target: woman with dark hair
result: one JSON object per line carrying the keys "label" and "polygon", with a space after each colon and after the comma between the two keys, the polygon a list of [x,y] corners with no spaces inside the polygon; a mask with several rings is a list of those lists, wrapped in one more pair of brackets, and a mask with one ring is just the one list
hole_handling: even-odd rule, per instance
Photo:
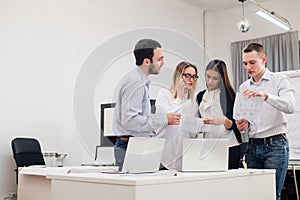
{"label": "woman with dark hair", "polygon": [[228,138],[229,142],[229,169],[235,169],[240,167],[241,151],[240,143],[242,142],[241,135],[239,131],[236,126],[235,120],[233,118],[233,109],[235,98],[235,92],[230,82],[228,75],[227,68],[225,62],[221,60],[216,59],[209,62],[206,68],[205,75],[205,80],[207,89],[199,92],[197,96],[197,100],[200,117],[204,119],[204,124],[211,124],[209,132],[202,133],[204,138]]}

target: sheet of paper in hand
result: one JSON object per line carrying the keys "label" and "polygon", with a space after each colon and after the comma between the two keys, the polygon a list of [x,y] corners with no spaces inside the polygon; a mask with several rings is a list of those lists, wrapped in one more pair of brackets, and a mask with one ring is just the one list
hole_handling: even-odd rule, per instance
{"label": "sheet of paper in hand", "polygon": [[243,95],[240,93],[236,93],[236,97],[234,107],[233,114],[233,118],[237,120],[242,119],[247,119],[248,121],[252,121],[256,120],[261,110],[261,108],[264,102],[264,97],[254,97],[248,98],[248,97]]}
{"label": "sheet of paper in hand", "polygon": [[188,116],[183,116],[180,123],[181,129],[182,130],[186,132],[196,133],[203,132],[209,132],[210,126],[203,123],[203,118],[194,117]]}

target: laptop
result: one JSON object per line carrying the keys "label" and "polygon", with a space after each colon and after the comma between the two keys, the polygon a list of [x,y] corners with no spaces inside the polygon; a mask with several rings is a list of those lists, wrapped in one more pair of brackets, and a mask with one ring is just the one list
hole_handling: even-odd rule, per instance
{"label": "laptop", "polygon": [[121,172],[122,173],[142,173],[155,172],[159,171],[160,163],[161,161],[164,148],[165,140],[164,138],[142,137],[130,137],[128,143],[127,149],[124,160],[123,166]]}
{"label": "laptop", "polygon": [[182,167],[182,171],[191,172],[219,172],[228,170],[228,139],[185,139],[183,142],[183,154]]}

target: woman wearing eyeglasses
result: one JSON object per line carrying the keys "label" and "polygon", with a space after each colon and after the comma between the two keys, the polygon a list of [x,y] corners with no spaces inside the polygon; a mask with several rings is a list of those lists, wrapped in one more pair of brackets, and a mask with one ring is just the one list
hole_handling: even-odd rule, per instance
{"label": "woman wearing eyeglasses", "polygon": [[[190,114],[194,116],[194,114],[197,110],[197,105],[194,99],[194,94],[198,77],[197,72],[197,67],[191,63],[185,62],[180,62],[177,66],[173,74],[172,83],[169,89],[165,88],[160,89],[157,96],[156,103],[156,108],[157,112],[163,111],[168,113],[175,112],[181,113],[183,116]],[[192,137],[196,137],[196,134],[187,133],[181,131],[179,125],[168,125],[162,129],[157,131],[157,137],[167,138],[166,139],[165,147],[162,159],[162,165],[168,169],[175,169],[180,170],[182,163],[181,159],[182,153],[182,147],[183,139]]]}
{"label": "woman wearing eyeglasses", "polygon": [[233,118],[233,109],[235,98],[235,93],[230,82],[228,75],[227,68],[225,62],[221,60],[216,59],[209,62],[206,68],[205,75],[205,80],[207,89],[202,91],[197,94],[197,101],[199,108],[200,117],[204,119],[204,124],[211,124],[209,132],[203,133],[203,138],[228,138],[229,142],[229,169],[240,168],[241,150],[240,144],[242,141],[241,134],[237,128],[236,124]]}

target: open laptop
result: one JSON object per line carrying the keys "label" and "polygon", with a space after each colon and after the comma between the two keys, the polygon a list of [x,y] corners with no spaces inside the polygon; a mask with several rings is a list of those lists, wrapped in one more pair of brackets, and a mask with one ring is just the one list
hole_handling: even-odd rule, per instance
{"label": "open laptop", "polygon": [[140,173],[155,172],[159,171],[160,164],[164,147],[165,142],[165,138],[160,138],[134,137],[130,137],[129,140],[127,148],[121,173]]}
{"label": "open laptop", "polygon": [[183,152],[182,171],[191,172],[207,172],[228,171],[228,139],[185,139],[183,142]]}

